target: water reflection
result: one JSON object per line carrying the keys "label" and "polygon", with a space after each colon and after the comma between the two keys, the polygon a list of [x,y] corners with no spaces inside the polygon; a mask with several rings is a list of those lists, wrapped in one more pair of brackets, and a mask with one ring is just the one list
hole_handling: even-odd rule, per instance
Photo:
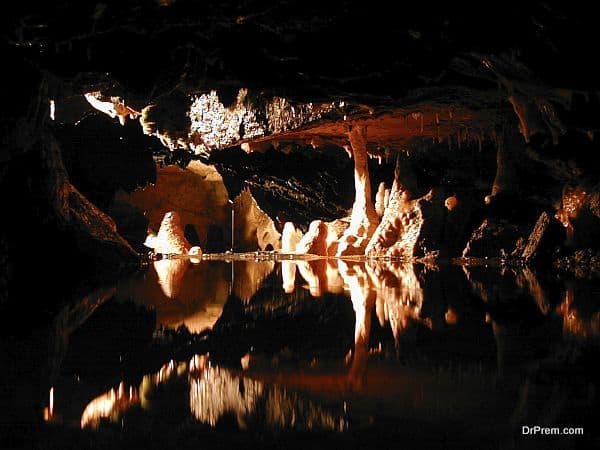
{"label": "water reflection", "polygon": [[190,264],[188,260],[176,259],[167,259],[154,262],[148,272],[123,282],[119,287],[117,299],[121,301],[131,300],[157,311],[157,327],[163,326],[174,328],[184,325],[192,332],[197,333],[211,328],[220,316],[227,299],[232,293],[238,298],[247,302],[255,295],[265,279],[274,269],[275,263],[271,261],[235,261],[234,263],[222,261],[201,262],[197,264]]}
{"label": "water reflection", "polygon": [[194,371],[190,381],[190,408],[193,415],[199,422],[213,426],[229,414],[234,414],[239,428],[246,429],[252,423],[258,423],[268,428],[281,429],[342,431],[347,427],[342,413],[331,412],[317,403],[276,384],[269,384],[237,374],[225,369],[204,364]]}
{"label": "water reflection", "polygon": [[[157,414],[169,415],[169,403],[177,401],[183,419],[211,427],[232,426],[239,429],[322,430],[347,431],[357,422],[371,424],[382,410],[393,419],[468,423],[475,416],[491,430],[499,424],[515,427],[523,423],[557,424],[574,406],[591,404],[594,380],[565,377],[556,382],[565,359],[574,368],[581,348],[600,338],[600,312],[595,300],[599,288],[592,283],[566,281],[531,269],[419,265],[394,261],[351,261],[318,259],[285,261],[279,265],[272,261],[204,261],[200,264],[179,266],[175,260],[119,285],[117,295],[121,301],[130,299],[155,309],[159,324],[174,327],[184,324],[193,332],[213,327],[206,335],[204,355],[186,355],[143,377],[140,385],[121,385],[98,395],[81,413],[80,426],[95,428],[106,422],[132,422],[137,413],[155,418]],[[575,350],[562,360],[555,353],[567,340]],[[165,268],[182,274],[158,275]],[[161,287],[165,279],[171,280],[168,291]]]}
{"label": "water reflection", "polygon": [[175,378],[186,379],[189,386],[189,412],[199,423],[214,427],[231,415],[235,417],[239,429],[246,429],[253,426],[270,429],[317,430],[344,431],[347,426],[343,408],[339,408],[335,411],[322,406],[300,394],[292,392],[276,384],[268,384],[245,376],[225,368],[211,366],[206,356],[196,355],[187,363],[170,361],[157,372],[145,376],[138,388],[131,386],[126,388],[124,383],[93,399],[84,409],[80,422],[81,428],[98,428],[103,422],[122,423],[129,411],[136,407],[151,415],[156,413],[152,400],[155,390],[160,387],[169,389],[169,382]]}

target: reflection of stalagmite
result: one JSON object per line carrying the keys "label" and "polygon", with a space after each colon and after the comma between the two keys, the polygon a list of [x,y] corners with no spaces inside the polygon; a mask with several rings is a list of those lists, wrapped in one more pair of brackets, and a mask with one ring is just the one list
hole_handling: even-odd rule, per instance
{"label": "reflection of stalagmite", "polygon": [[183,279],[189,266],[189,261],[180,259],[178,260],[163,260],[155,261],[153,264],[157,274],[159,284],[165,296],[171,299],[177,298],[181,289]]}
{"label": "reflection of stalagmite", "polygon": [[580,313],[574,305],[575,301],[575,291],[572,284],[568,284],[563,301],[558,308],[558,312],[563,316],[563,335],[566,337],[581,339],[588,339],[592,338],[597,339],[600,335],[600,312],[596,311],[588,318],[582,318]]}
{"label": "reflection of stalagmite", "polygon": [[[118,288],[116,301],[132,301],[156,312],[156,328],[166,327],[175,329],[183,325],[191,332],[197,333],[212,327],[221,314],[230,292],[231,286],[229,277],[231,272],[230,264],[223,262],[203,262],[196,265],[184,264],[182,259],[156,261],[147,273],[122,280]],[[182,281],[174,281],[180,277]],[[162,272],[172,272],[167,274]]]}
{"label": "reflection of stalagmite", "polygon": [[293,292],[295,287],[296,266],[295,262],[289,261],[282,261],[281,265],[282,277],[282,285],[285,293],[289,294]]}
{"label": "reflection of stalagmite", "polygon": [[371,199],[370,176],[369,178],[367,151],[366,126],[354,126],[349,134],[350,142],[354,158],[355,170],[354,176],[355,184],[355,200],[353,206],[350,225],[343,235],[340,239],[337,251],[337,256],[359,255],[363,255],[366,247],[379,222],[378,217]]}
{"label": "reflection of stalagmite", "polygon": [[371,323],[371,312],[376,300],[375,292],[371,287],[369,277],[361,265],[356,264],[349,266],[343,261],[339,261],[338,265],[340,273],[349,290],[354,311],[355,311],[355,344],[353,357],[351,367],[348,376],[349,384],[352,389],[363,389],[366,385],[366,374],[370,335]]}
{"label": "reflection of stalagmite", "polygon": [[327,244],[328,228],[326,224],[320,220],[316,220],[311,223],[307,232],[298,243],[295,252],[298,254],[309,254],[321,256],[327,256]]}
{"label": "reflection of stalagmite", "polygon": [[422,201],[429,201],[432,197],[432,192],[418,199],[411,200],[411,195],[400,179],[400,158],[396,165],[394,181],[387,205],[382,219],[367,247],[365,253],[369,256],[388,256],[409,258],[413,257],[416,244],[424,221],[421,206]]}
{"label": "reflection of stalagmite", "polygon": [[306,281],[308,283],[310,292],[312,296],[317,297],[328,291],[327,280],[327,261],[323,259],[307,261],[297,261],[296,264],[301,275]]}
{"label": "reflection of stalagmite", "polygon": [[233,284],[233,291],[236,296],[247,303],[251,299],[261,286],[264,281],[274,269],[275,263],[272,261],[263,261],[259,262],[249,261],[236,261],[234,264],[234,268],[235,278]]}
{"label": "reflection of stalagmite", "polygon": [[529,267],[525,266],[516,276],[516,281],[520,288],[527,288],[542,314],[547,315],[550,310],[550,304],[546,296],[546,294],[538,278],[535,274]]}
{"label": "reflection of stalagmite", "polygon": [[396,343],[410,322],[421,322],[430,327],[430,319],[421,319],[421,313],[424,297],[421,285],[416,275],[413,264],[402,263],[395,261],[383,264],[372,260],[366,267],[372,285],[376,291],[376,312],[380,325],[389,322]]}
{"label": "reflection of stalagmite", "polygon": [[334,294],[339,294],[343,293],[344,289],[344,282],[340,275],[337,264],[337,260],[333,259],[326,260],[326,272],[327,288],[327,292]]}
{"label": "reflection of stalagmite", "polygon": [[[166,254],[186,254],[191,246],[185,237],[179,214],[172,211],[166,213],[161,223],[159,231],[156,236],[149,235],[146,241],[146,245],[153,247],[155,252]],[[163,292],[168,298],[172,299],[178,296],[182,281],[189,264],[188,260],[160,260],[153,263],[158,277],[159,283]]]}

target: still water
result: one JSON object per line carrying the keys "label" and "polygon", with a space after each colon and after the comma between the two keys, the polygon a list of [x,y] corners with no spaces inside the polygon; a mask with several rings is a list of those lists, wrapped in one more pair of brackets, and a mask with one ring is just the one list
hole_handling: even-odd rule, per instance
{"label": "still water", "polygon": [[[99,289],[64,310],[57,318],[52,369],[55,373],[43,413],[47,426],[59,429],[82,429],[91,434],[107,432],[131,434],[214,432],[258,442],[287,433],[341,442],[399,442],[405,447],[450,448],[538,448],[557,445],[553,448],[582,448],[598,443],[595,417],[598,407],[596,368],[600,330],[599,286],[589,281],[573,280],[525,269],[478,266],[408,264],[397,262],[354,262],[324,259],[308,261],[205,261],[195,265],[183,260],[164,260],[114,286]],[[534,425],[584,428],[584,436],[523,437],[521,427]]]}

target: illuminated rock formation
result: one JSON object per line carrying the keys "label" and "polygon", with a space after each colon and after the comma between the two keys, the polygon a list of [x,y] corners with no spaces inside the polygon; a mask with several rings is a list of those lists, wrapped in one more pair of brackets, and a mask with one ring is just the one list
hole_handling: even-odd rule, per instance
{"label": "illuminated rock formation", "polygon": [[371,199],[371,192],[367,153],[367,131],[365,126],[354,126],[349,133],[349,138],[355,165],[355,173],[354,177],[355,185],[355,200],[353,206],[350,224],[340,239],[336,254],[338,256],[363,255],[368,243],[380,222]]}
{"label": "illuminated rock formation", "polygon": [[396,166],[394,181],[387,205],[382,219],[367,247],[365,252],[368,256],[375,257],[387,256],[391,257],[410,258],[416,256],[416,248],[422,229],[425,220],[423,214],[423,205],[432,201],[433,191],[418,199],[411,199],[411,193],[400,180],[400,160],[398,159]]}
{"label": "illuminated rock formation", "polygon": [[296,228],[292,222],[286,222],[283,227],[282,236],[281,252],[286,254],[295,252],[298,244],[301,240],[303,235],[301,231]]}
{"label": "illuminated rock formation", "polygon": [[376,196],[375,209],[380,219],[382,218],[385,210],[387,206],[387,200],[389,200],[389,193],[387,199],[386,196],[385,182],[380,182]]}
{"label": "illuminated rock formation", "polygon": [[[293,223],[287,221],[284,225],[282,235],[282,245],[281,252],[284,254],[290,254],[295,252],[298,244],[302,238],[302,232],[296,229]],[[295,285],[296,266],[295,262],[289,261],[282,261],[281,264],[282,278],[283,288],[286,293],[293,293]]]}
{"label": "illuminated rock formation", "polygon": [[327,256],[328,244],[328,225],[320,220],[316,220],[311,223],[307,232],[298,243],[296,247],[295,253],[300,254],[308,254],[320,256]]}
{"label": "illuminated rock formation", "polygon": [[119,97],[104,98],[100,92],[93,92],[84,94],[85,99],[96,109],[102,112],[112,118],[118,117],[118,119],[121,125],[125,125],[126,120],[128,117],[134,121],[141,113],[126,105],[123,99]]}
{"label": "illuminated rock formation", "polygon": [[[116,193],[115,200],[132,206],[148,219],[148,227],[156,233],[165,213],[169,211],[177,211],[181,219],[182,226],[193,226],[198,236],[201,246],[206,249],[205,243],[219,247],[222,251],[228,244],[230,239],[231,217],[228,193],[221,176],[214,167],[203,164],[199,161],[191,161],[184,170],[174,165],[157,168],[157,176],[155,184],[127,193],[120,191]],[[210,228],[220,230],[222,236],[219,242],[208,242]]]}
{"label": "illuminated rock formation", "polygon": [[191,246],[185,237],[183,227],[180,216],[176,211],[169,211],[164,216],[159,229],[158,234],[149,241],[154,247],[155,252],[164,254],[168,254],[172,253],[177,254],[187,254]]}
{"label": "illuminated rock formation", "polygon": [[587,186],[577,183],[571,182],[564,185],[562,191],[560,199],[555,206],[557,211],[554,217],[561,223],[566,230],[566,240],[565,244],[569,246],[583,248],[596,248],[598,243],[599,235],[598,231],[600,226],[600,190],[599,185]]}
{"label": "illuminated rock formation", "polygon": [[[192,100],[189,112],[189,116],[191,120],[190,139],[197,153],[207,152],[213,149],[234,145],[241,141],[266,137],[295,129],[321,118],[335,108],[334,103],[320,104],[293,104],[284,98],[274,97],[263,104],[254,104],[247,89],[240,89],[234,103],[227,107],[223,105],[215,91],[199,95]],[[255,145],[248,145],[248,152]]]}
{"label": "illuminated rock formation", "polygon": [[[203,254],[202,250],[199,246],[195,246],[191,248],[190,249],[188,253],[189,255],[200,256]],[[191,259],[190,257],[190,262],[194,264],[197,264],[201,262],[201,258],[195,257],[197,258],[192,257]]]}
{"label": "illuminated rock formation", "polygon": [[281,235],[277,230],[273,221],[258,205],[249,190],[244,190],[234,199],[235,227],[235,251],[253,251],[258,249],[265,250],[269,247],[274,250],[279,250],[281,247]]}

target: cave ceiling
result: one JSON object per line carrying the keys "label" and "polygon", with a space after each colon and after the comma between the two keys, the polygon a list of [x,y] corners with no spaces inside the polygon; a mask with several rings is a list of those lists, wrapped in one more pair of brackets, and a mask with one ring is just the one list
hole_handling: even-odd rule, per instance
{"label": "cave ceiling", "polygon": [[[507,127],[518,126],[527,141],[535,132],[555,141],[570,131],[593,136],[599,123],[590,113],[598,103],[597,89],[598,69],[592,65],[586,44],[595,42],[596,28],[585,8],[549,2],[478,4],[455,2],[440,5],[418,4],[404,5],[396,12],[383,2],[249,1],[237,2],[145,1],[84,3],[60,1],[34,8],[28,1],[16,6],[5,29],[9,46],[46,74],[48,95],[58,101],[91,92],[101,92],[104,97],[119,96],[135,114],[147,106],[166,101],[171,114],[167,128],[186,130],[191,101],[214,91],[224,109],[233,106],[242,88],[253,106],[281,98],[297,109],[307,105],[332,105],[330,111],[314,120],[298,120],[289,126],[234,137],[207,146],[205,150],[273,139],[314,145],[346,145],[349,125],[368,125],[368,151],[375,156],[407,148],[415,138],[457,145],[466,140],[480,141]],[[171,107],[166,99],[175,92],[188,97],[190,105]]]}

